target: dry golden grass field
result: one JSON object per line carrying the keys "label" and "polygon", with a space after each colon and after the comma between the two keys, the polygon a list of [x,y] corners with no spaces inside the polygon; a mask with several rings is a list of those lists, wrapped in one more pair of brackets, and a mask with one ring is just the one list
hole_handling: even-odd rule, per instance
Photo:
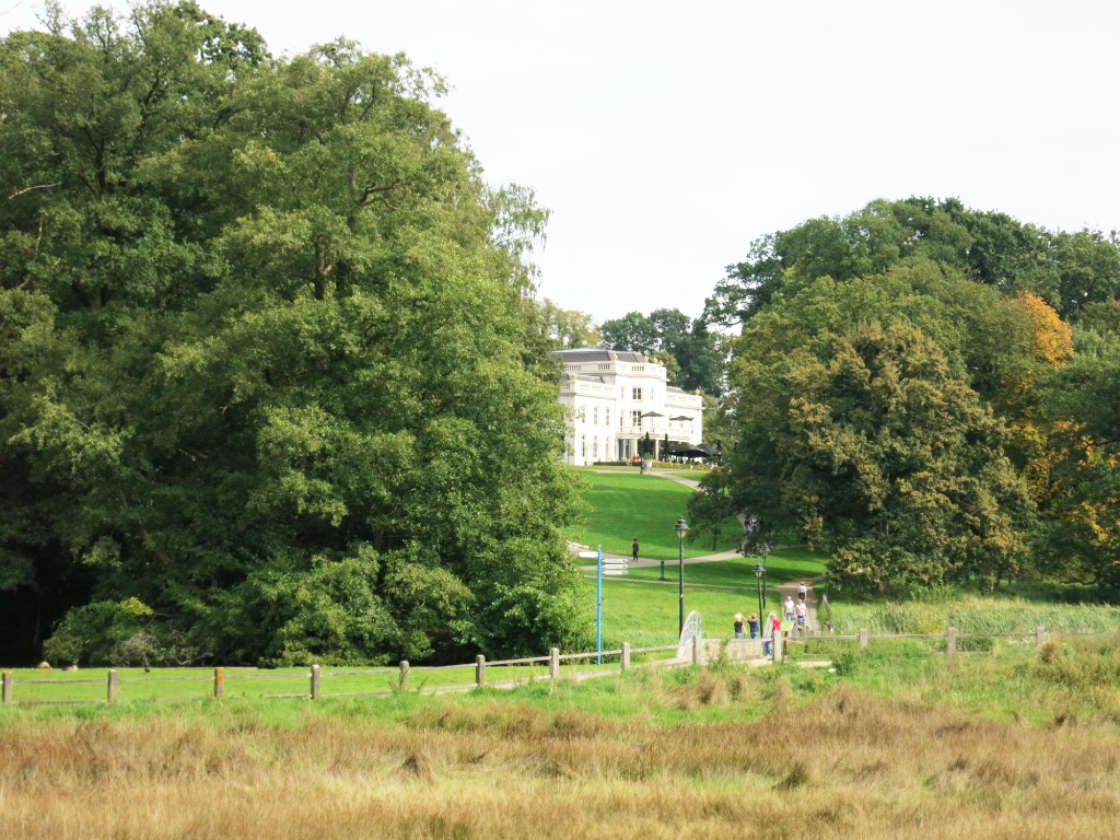
{"label": "dry golden grass field", "polygon": [[[1120,835],[1120,708],[1114,652],[1093,652],[1084,661],[1051,649],[954,665],[930,658],[899,663],[893,687],[883,690],[840,675],[804,675],[776,668],[760,673],[729,667],[598,680],[596,686],[535,686],[509,694],[486,692],[466,697],[308,703],[272,701],[68,711],[26,711],[0,714],[0,814],[4,837],[160,840],[174,838],[688,838],[1082,838],[1108,838]],[[1003,672],[1039,686],[1037,695],[1018,698],[1034,715],[1017,715],[1014,696],[1004,698],[1006,713],[988,714],[969,706],[968,697],[982,697],[968,685]]]}

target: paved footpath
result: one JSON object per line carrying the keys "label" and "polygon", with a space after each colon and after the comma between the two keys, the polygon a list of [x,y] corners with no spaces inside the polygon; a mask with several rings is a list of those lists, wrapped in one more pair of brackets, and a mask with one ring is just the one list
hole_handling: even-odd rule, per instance
{"label": "paved footpath", "polygon": [[802,581],[809,586],[806,597],[807,613],[807,631],[819,631],[820,629],[817,606],[817,597],[812,587],[813,583],[824,579],[822,575],[817,577],[807,577],[780,584],[774,588],[779,594],[780,602],[784,602],[787,595],[791,597],[796,605],[798,598],[798,586]]}
{"label": "paved footpath", "polygon": [[[684,558],[684,565],[690,565],[700,563],[724,561],[737,558],[742,556],[739,552],[733,550],[688,558]],[[660,565],[661,560],[639,557],[638,561],[632,561],[628,564],[630,568],[653,567]],[[588,551],[594,549],[569,541],[569,553],[577,553],[581,551]],[[630,555],[621,555],[604,552],[602,556],[606,559],[623,559],[630,560]],[[597,565],[594,563],[580,566],[582,571],[596,571]],[[679,561],[675,559],[671,561],[666,561],[666,565],[676,565]]]}

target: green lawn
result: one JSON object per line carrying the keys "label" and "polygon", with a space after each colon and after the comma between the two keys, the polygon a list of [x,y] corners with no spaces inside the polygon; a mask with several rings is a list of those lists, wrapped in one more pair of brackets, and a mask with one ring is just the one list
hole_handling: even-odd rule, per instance
{"label": "green lawn", "polygon": [[[679,617],[678,563],[666,563],[666,583],[651,583],[659,578],[659,569],[655,567],[631,569],[625,577],[604,578],[604,645],[611,648],[625,640],[636,646],[652,646],[671,643],[676,640]],[[759,557],[739,557],[731,560],[692,564],[685,567],[685,611],[699,610],[704,617],[705,634],[723,637],[730,635],[734,613],[748,614],[757,611],[757,584],[753,569]],[[774,584],[823,573],[824,558],[800,547],[774,551],[763,560],[767,570],[768,608],[776,608],[779,603]],[[594,575],[589,575],[586,584],[589,599],[594,600],[595,584]]]}
{"label": "green lawn", "polygon": [[[118,668],[118,701],[142,701],[204,700],[213,696],[213,668],[155,668],[149,675],[139,668]],[[43,671],[36,669],[13,669],[15,703],[101,701],[106,699],[108,668],[89,668],[77,672]],[[256,699],[271,696],[309,697],[310,691],[309,668],[270,669],[226,668],[223,697],[227,700]],[[339,697],[395,691],[399,685],[399,669],[380,669],[339,666],[322,666],[320,688],[322,697]],[[413,690],[473,684],[475,677],[474,665],[452,668],[412,668],[407,688]],[[547,664],[526,666],[487,666],[487,683],[547,676]],[[617,668],[617,659],[597,667],[591,659],[561,662],[561,673]]]}
{"label": "green lawn", "polygon": [[[601,544],[606,553],[630,555],[632,538],[638,538],[641,548],[641,556],[656,559],[676,559],[678,555],[678,541],[674,528],[677,518],[687,517],[687,503],[694,490],[663,477],[627,472],[598,473],[588,469],[580,469],[579,474],[587,483],[582,495],[589,506],[582,520],[565,533],[566,538],[593,547]],[[733,518],[728,518],[721,529],[722,537],[714,546],[709,534],[696,541],[686,541],[685,556],[690,557],[735,549],[738,545],[739,523]]]}
{"label": "green lawn", "polygon": [[[633,647],[648,647],[675,643],[678,638],[678,588],[676,583],[656,584],[628,580],[624,578],[604,578],[603,597],[604,648],[612,648],[627,640]],[[755,602],[754,596],[732,591],[696,588],[690,589],[686,586],[685,601],[686,614],[693,609],[701,611],[706,634],[728,636],[735,612],[749,612]],[[594,603],[596,580],[589,578],[584,585],[587,597]]]}

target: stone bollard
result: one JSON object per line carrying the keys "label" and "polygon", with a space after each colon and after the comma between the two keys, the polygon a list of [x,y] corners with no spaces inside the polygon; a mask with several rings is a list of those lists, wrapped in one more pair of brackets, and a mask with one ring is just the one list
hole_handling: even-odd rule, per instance
{"label": "stone bollard", "polygon": [[107,702],[111,703],[117,700],[119,689],[119,681],[116,669],[109,669],[107,677]]}
{"label": "stone bollard", "polygon": [[480,688],[485,686],[485,675],[486,663],[485,656],[479,653],[476,657],[476,687]]}
{"label": "stone bollard", "polygon": [[624,641],[621,646],[620,667],[620,671],[624,673],[630,669],[630,643]]}
{"label": "stone bollard", "polygon": [[949,626],[947,629],[946,640],[946,651],[948,655],[954,655],[957,651],[957,628],[953,626]]}
{"label": "stone bollard", "polygon": [[220,666],[214,668],[213,687],[213,694],[214,698],[219,700],[223,698],[224,694],[224,668]]}
{"label": "stone bollard", "polygon": [[861,628],[859,632],[859,649],[863,650],[868,647],[869,639],[869,632],[867,628]]}
{"label": "stone bollard", "polygon": [[319,700],[321,696],[320,670],[320,666],[312,663],[310,671],[310,700]]}
{"label": "stone bollard", "polygon": [[410,664],[408,660],[401,660],[400,665],[399,690],[403,691],[407,690],[407,686],[410,669]]}
{"label": "stone bollard", "polygon": [[694,665],[698,665],[702,664],[703,656],[702,641],[701,636],[698,634],[692,637],[691,658],[691,663]]}
{"label": "stone bollard", "polygon": [[13,676],[11,671],[5,670],[2,676],[2,703],[8,703],[13,701]]}

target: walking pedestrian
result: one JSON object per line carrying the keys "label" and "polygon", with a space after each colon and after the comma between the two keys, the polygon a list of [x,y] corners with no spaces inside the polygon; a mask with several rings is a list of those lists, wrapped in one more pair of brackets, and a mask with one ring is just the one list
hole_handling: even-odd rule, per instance
{"label": "walking pedestrian", "polygon": [[795,606],[796,625],[799,633],[804,633],[807,628],[807,609],[806,602],[802,597]]}
{"label": "walking pedestrian", "polygon": [[747,620],[750,634],[750,638],[754,639],[759,637],[760,629],[760,622],[758,616],[753,613],[749,615]]}
{"label": "walking pedestrian", "polygon": [[771,611],[768,616],[763,631],[763,654],[768,657],[771,653],[774,635],[776,631],[780,630],[781,624],[776,613]]}
{"label": "walking pedestrian", "polygon": [[786,620],[792,622],[794,619],[794,603],[792,597],[788,593],[783,604],[783,610]]}
{"label": "walking pedestrian", "polygon": [[807,600],[808,587],[806,582],[803,581],[798,584],[798,593],[799,599],[803,600]]}
{"label": "walking pedestrian", "polygon": [[635,537],[632,543],[632,560],[636,562],[639,558],[639,550],[640,548],[638,539]]}
{"label": "walking pedestrian", "polygon": [[736,613],[734,617],[733,627],[734,633],[734,638],[739,639],[744,638],[744,617],[742,613]]}

